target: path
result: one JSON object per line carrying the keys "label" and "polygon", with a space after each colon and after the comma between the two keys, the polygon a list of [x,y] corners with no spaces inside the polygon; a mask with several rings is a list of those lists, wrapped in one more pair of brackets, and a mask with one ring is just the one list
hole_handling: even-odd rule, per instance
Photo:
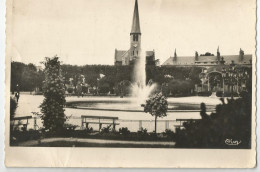
{"label": "path", "polygon": [[174,147],[175,143],[176,142],[172,142],[150,141],[135,141],[115,140],[110,140],[98,139],[78,138],[45,138],[47,139],[42,139],[40,143],[38,140],[28,141],[24,142],[19,144],[19,146],[39,146],[39,144],[42,145],[50,145],[50,144],[58,141],[61,146],[63,144],[59,142],[70,143],[71,146],[80,145],[85,145],[85,147],[91,146],[92,147],[100,147],[100,145],[103,147],[126,147],[124,146],[131,147]]}

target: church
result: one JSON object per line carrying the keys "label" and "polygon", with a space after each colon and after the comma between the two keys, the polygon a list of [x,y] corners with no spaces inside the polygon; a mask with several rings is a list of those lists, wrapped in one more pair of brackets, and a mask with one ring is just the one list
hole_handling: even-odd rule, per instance
{"label": "church", "polygon": [[[136,0],[135,3],[133,18],[132,22],[132,26],[130,34],[130,48],[127,50],[119,50],[115,49],[115,56],[114,65],[119,66],[124,65],[122,66],[129,65],[133,65],[135,61],[139,59],[141,54],[141,33],[139,16],[138,5],[138,1]],[[152,51],[146,51],[146,65],[156,65],[155,54],[154,50]]]}

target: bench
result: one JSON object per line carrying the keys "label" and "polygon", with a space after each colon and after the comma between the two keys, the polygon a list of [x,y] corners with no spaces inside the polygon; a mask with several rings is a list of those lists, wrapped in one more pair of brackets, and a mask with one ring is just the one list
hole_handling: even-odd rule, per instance
{"label": "bench", "polygon": [[[115,130],[117,124],[118,125],[120,124],[115,122],[117,121],[115,120],[118,120],[118,117],[104,116],[94,116],[82,115],[81,118],[81,127],[83,130],[85,124],[86,129],[87,127],[88,129],[88,125],[91,124],[98,124],[99,126],[99,132],[101,129],[103,124],[105,124],[112,125],[114,130]],[[100,120],[111,120],[111,122],[103,122]],[[87,119],[93,119],[98,121],[87,121]]]}
{"label": "bench", "polygon": [[[20,117],[15,117],[11,118],[11,121],[13,121],[13,129],[12,129],[13,131],[15,127],[18,127],[22,125],[23,126],[23,130],[26,131],[27,129],[28,124],[29,124],[28,120],[32,118],[32,116],[24,116]],[[26,120],[26,123],[19,123],[23,120]],[[15,124],[15,121],[18,121],[18,124]]]}

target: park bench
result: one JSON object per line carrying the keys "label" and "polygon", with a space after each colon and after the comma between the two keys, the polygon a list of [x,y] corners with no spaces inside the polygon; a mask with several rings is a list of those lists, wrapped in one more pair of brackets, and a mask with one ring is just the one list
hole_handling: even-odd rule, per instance
{"label": "park bench", "polygon": [[[26,131],[27,129],[28,124],[29,124],[28,120],[32,118],[32,116],[23,116],[21,117],[14,117],[10,120],[13,122],[13,130],[17,127],[22,126],[22,130]],[[21,121],[23,121],[26,120],[26,123],[22,123]],[[18,121],[17,125],[16,123],[15,125],[15,121]]]}
{"label": "park bench", "polygon": [[[92,116],[82,115],[81,118],[81,128],[83,129],[85,124],[86,129],[87,127],[88,129],[88,125],[91,124],[98,124],[99,126],[99,132],[101,129],[103,124],[105,124],[112,125],[114,130],[115,130],[117,124],[118,125],[120,124],[115,122],[117,121],[115,120],[118,120],[118,117],[104,116]],[[93,119],[98,121],[90,121],[86,119]],[[102,121],[102,120],[106,120],[107,121]]]}

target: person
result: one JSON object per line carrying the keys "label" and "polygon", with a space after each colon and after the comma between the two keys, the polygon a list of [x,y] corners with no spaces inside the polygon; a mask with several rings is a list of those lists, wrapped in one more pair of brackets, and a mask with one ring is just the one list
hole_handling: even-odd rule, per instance
{"label": "person", "polygon": [[20,96],[18,92],[16,92],[15,96],[17,100],[18,103],[19,97]]}

